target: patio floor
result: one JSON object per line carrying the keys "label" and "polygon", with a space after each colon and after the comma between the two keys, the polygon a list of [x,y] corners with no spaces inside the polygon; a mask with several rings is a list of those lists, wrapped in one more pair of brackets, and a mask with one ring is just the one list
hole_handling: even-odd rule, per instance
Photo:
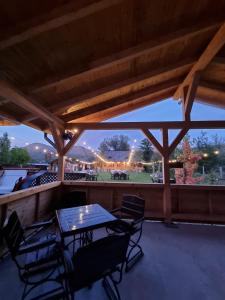
{"label": "patio floor", "polygon": [[[121,294],[121,298],[125,300],[136,300],[140,299],[145,300],[151,299],[152,300],[174,299],[185,300],[206,299],[214,300],[225,299],[225,227],[217,226],[178,224],[178,228],[169,228],[160,223],[145,222],[142,243],[145,255],[139,263],[128,273],[124,275],[123,280],[119,287]],[[23,285],[20,281],[17,274],[17,270],[10,258],[7,258],[0,263],[0,300],[16,300],[21,298]],[[99,281],[90,289],[83,289],[76,294],[76,300],[86,300],[92,299],[99,300],[108,299]]]}

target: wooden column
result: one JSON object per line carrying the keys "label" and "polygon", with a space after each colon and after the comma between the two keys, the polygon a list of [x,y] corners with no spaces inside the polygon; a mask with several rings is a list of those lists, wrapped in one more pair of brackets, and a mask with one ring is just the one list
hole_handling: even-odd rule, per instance
{"label": "wooden column", "polygon": [[58,167],[57,180],[62,181],[64,180],[64,176],[65,162],[65,156],[63,154],[59,154],[58,159]]}
{"label": "wooden column", "polygon": [[168,129],[164,128],[166,129],[162,129],[163,147],[163,176],[164,182],[163,201],[163,207],[165,219],[166,224],[167,223],[171,222],[172,210],[171,196],[170,179],[169,157],[170,153],[169,149],[168,130]]}

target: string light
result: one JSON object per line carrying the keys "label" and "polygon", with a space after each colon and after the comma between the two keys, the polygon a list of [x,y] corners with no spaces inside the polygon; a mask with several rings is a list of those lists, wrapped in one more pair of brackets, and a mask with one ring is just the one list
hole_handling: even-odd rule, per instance
{"label": "string light", "polygon": [[43,152],[46,153],[47,151],[47,149],[44,149]]}
{"label": "string light", "polygon": [[204,157],[208,157],[208,153],[204,153],[203,156]]}
{"label": "string light", "polygon": [[35,146],[35,149],[38,150],[39,148],[39,146]]}
{"label": "string light", "polygon": [[218,149],[217,151],[216,149],[214,152],[215,155],[218,155],[219,153]]}

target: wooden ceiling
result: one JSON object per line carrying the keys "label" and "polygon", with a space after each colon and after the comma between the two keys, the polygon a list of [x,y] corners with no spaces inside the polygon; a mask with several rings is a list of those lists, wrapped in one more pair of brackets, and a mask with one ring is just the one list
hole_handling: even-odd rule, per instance
{"label": "wooden ceiling", "polygon": [[190,84],[196,71],[200,71],[200,75],[195,100],[225,108],[225,0],[202,0],[191,2],[187,0],[177,0],[173,1],[163,0],[75,0],[71,1],[61,0],[12,0],[0,2],[0,124],[21,123],[46,131],[52,123],[64,128],[71,122],[99,122],[170,97],[178,100],[183,97],[183,89]]}

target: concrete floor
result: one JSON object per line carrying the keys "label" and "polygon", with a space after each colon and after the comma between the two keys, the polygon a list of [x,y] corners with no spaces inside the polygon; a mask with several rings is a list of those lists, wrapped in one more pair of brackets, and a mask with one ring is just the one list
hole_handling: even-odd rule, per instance
{"label": "concrete floor", "polygon": [[[122,282],[119,287],[122,300],[168,300],[172,299],[183,300],[225,300],[225,227],[197,225],[179,224],[177,228],[169,228],[160,223],[145,222],[142,243],[145,255],[142,259],[129,273],[125,274]],[[15,300],[20,299],[22,292],[23,285],[19,281],[16,268],[10,258],[6,258],[0,265],[0,300]],[[106,300],[107,297],[100,283],[96,283],[91,289],[83,289],[76,294],[76,300],[87,300],[91,299],[100,300]]]}

